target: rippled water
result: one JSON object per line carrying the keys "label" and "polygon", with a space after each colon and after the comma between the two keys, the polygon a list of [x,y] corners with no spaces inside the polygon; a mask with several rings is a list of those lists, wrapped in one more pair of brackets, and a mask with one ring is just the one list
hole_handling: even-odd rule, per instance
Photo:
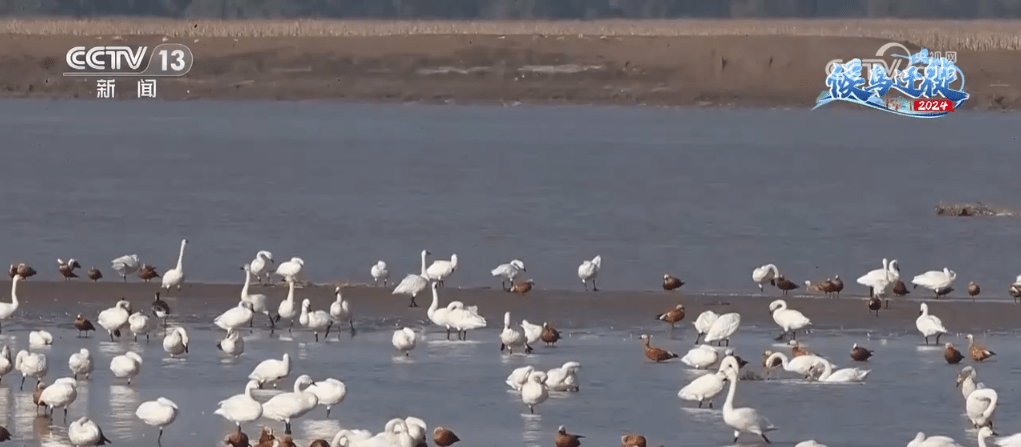
{"label": "rippled water", "polygon": [[751,291],[750,269],[774,261],[790,278],[815,280],[837,274],[849,279],[880,266],[881,257],[898,258],[905,276],[948,266],[964,281],[975,280],[1001,296],[1018,273],[1011,241],[1019,236],[1017,219],[936,219],[932,207],[941,201],[974,201],[1019,208],[1015,167],[1020,160],[1014,114],[964,113],[937,120],[905,119],[868,111],[754,111],[564,107],[466,107],[277,103],[34,102],[10,101],[0,105],[0,125],[10,151],[0,169],[0,185],[7,194],[0,224],[12,237],[0,238],[0,253],[41,266],[70,256],[108,270],[110,258],[132,252],[164,269],[174,264],[180,238],[191,239],[187,261],[190,281],[240,281],[239,265],[268,248],[280,259],[302,256],[312,280],[368,279],[368,269],[378,258],[389,262],[393,276],[418,270],[418,253],[425,247],[444,259],[457,252],[462,266],[451,285],[493,285],[488,270],[513,258],[524,259],[535,282],[546,288],[580,288],[575,273],[581,260],[603,255],[600,285],[606,289],[654,289],[666,270],[689,281],[688,290]]}

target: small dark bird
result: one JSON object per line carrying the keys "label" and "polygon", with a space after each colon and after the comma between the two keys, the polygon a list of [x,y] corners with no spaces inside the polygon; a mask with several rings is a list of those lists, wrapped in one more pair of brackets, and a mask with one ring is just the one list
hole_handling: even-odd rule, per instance
{"label": "small dark bird", "polygon": [[9,275],[12,279],[15,274],[20,276],[24,279],[36,275],[37,272],[31,267],[21,262],[18,266],[11,265],[11,269]]}
{"label": "small dark bird", "polygon": [[897,296],[904,296],[911,293],[902,280],[898,279],[894,284],[892,288],[892,292]]}
{"label": "small dark bird", "polygon": [[936,299],[938,299],[942,296],[943,297],[945,297],[951,292],[955,290],[951,287],[949,286],[937,289],[934,291],[936,295]]}
{"label": "small dark bird", "polygon": [[1018,303],[1018,300],[1021,299],[1021,284],[1013,284],[1008,290],[1009,295],[1011,295],[1015,303]]}
{"label": "small dark bird", "polygon": [[435,444],[440,447],[447,447],[459,441],[460,440],[455,433],[448,429],[441,427],[435,427],[433,435],[433,439]]}
{"label": "small dark bird", "polygon": [[160,275],[156,272],[155,267],[149,264],[143,264],[139,269],[137,273],[138,277],[142,279],[147,283],[156,278],[160,278]]}
{"label": "small dark bird", "polygon": [[569,434],[567,433],[564,426],[559,426],[557,434],[555,443],[556,447],[580,447],[580,439],[585,437],[581,435]]}
{"label": "small dark bird", "polygon": [[88,271],[87,274],[88,278],[95,282],[102,278],[103,276],[100,270],[96,269],[93,265]]}
{"label": "small dark bird", "polygon": [[555,345],[556,342],[561,338],[560,334],[556,329],[544,322],[543,326],[543,330],[541,334],[541,339],[549,346]]}
{"label": "small dark bird", "polygon": [[62,259],[57,259],[58,265],[58,270],[65,279],[66,280],[79,277],[74,272],[74,268],[81,268],[80,264],[76,260],[72,259],[65,263]]}
{"label": "small dark bird", "polygon": [[315,439],[310,445],[309,447],[330,447],[330,443],[323,439]]}
{"label": "small dark bird", "polygon": [[867,361],[873,355],[874,351],[870,350],[860,347],[856,344],[854,344],[850,352],[851,358],[856,361],[863,362]]}
{"label": "small dark bird", "polygon": [[651,346],[651,336],[643,333],[640,338],[643,340],[645,356],[649,359],[658,363],[660,362],[679,357],[678,355],[669,351],[659,348]]}
{"label": "small dark bird", "polygon": [[944,353],[944,357],[948,364],[958,364],[965,358],[959,351],[955,349],[953,343],[946,343]]}
{"label": "small dark bird", "polygon": [[833,292],[838,299],[840,293],[844,287],[844,282],[840,279],[839,275],[835,275],[834,279],[831,281],[833,285]]}
{"label": "small dark bird", "polygon": [[258,445],[261,446],[268,442],[271,447],[275,438],[275,437],[271,428],[264,426],[260,435],[259,441]]}
{"label": "small dark bird", "polygon": [[224,444],[228,445],[232,447],[250,447],[248,435],[240,431],[232,431],[224,440]]}
{"label": "small dark bird", "polygon": [[84,331],[85,337],[88,337],[88,332],[96,330],[93,324],[87,319],[82,316],[82,314],[78,314],[75,321],[74,325],[79,331],[78,337],[81,337]]}
{"label": "small dark bird", "polygon": [[686,283],[673,276],[665,273],[663,280],[662,286],[664,290],[669,291],[677,289],[684,285]]}
{"label": "small dark bird", "polygon": [[974,282],[972,281],[973,282],[969,282],[967,289],[968,294],[972,297],[974,302],[974,297],[980,294],[981,290],[979,286]]}
{"label": "small dark bird", "polygon": [[876,317],[878,317],[880,309],[882,309],[883,305],[882,301],[877,297],[874,296],[869,299],[867,306],[870,312],[874,312]]}
{"label": "small dark bird", "polygon": [[154,299],[152,303],[152,311],[155,316],[160,319],[164,319],[164,327],[167,323],[167,320],[171,314],[171,310],[168,304],[164,301],[160,299],[160,293],[156,292]]}
{"label": "small dark bird", "polygon": [[508,290],[511,292],[516,293],[520,295],[523,295],[529,292],[532,288],[534,284],[533,280],[530,279],[524,283],[515,284]]}
{"label": "small dark bird", "polygon": [[8,429],[4,427],[0,426],[0,442],[8,441],[12,439],[12,436]]}
{"label": "small dark bird", "polygon": [[783,295],[787,295],[790,290],[794,290],[799,288],[799,285],[781,276],[773,281],[776,287],[783,291]]}
{"label": "small dark bird", "polygon": [[667,312],[658,315],[655,317],[659,320],[670,323],[672,328],[676,326],[674,325],[685,317],[685,310],[683,305],[677,304],[675,308]]}

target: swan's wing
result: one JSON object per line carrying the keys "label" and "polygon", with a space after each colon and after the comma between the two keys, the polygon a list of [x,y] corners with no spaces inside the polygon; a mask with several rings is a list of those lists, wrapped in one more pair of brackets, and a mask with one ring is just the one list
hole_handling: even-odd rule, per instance
{"label": "swan's wing", "polygon": [[1000,447],[1021,447],[1021,433],[1017,433],[1008,437],[1002,437],[993,442]]}
{"label": "swan's wing", "polygon": [[929,319],[930,323],[934,326],[934,328],[943,332],[947,332],[947,331],[939,317],[933,315],[929,315]]}
{"label": "swan's wing", "polygon": [[410,274],[404,278],[394,290],[392,294],[411,294],[428,286],[428,281],[420,275]]}

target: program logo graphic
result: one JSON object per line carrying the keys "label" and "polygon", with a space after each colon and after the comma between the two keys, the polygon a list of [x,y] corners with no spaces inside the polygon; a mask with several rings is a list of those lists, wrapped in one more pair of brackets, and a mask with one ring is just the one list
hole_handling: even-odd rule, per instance
{"label": "program logo graphic", "polygon": [[[814,109],[834,101],[850,102],[904,116],[919,118],[936,118],[945,116],[961,106],[970,96],[964,90],[965,78],[961,69],[956,66],[956,53],[947,51],[945,57],[939,52],[930,53],[926,48],[913,54],[900,43],[891,42],[880,47],[873,59],[853,59],[847,62],[837,59],[827,62],[825,83],[828,89],[819,94]],[[887,51],[897,46],[900,53],[891,53],[893,60],[890,65],[883,57]],[[894,90],[902,95],[890,95]],[[950,85],[959,82],[955,88]]]}
{"label": "program logo graphic", "polygon": [[66,54],[66,61],[70,71],[62,73],[65,76],[99,76],[104,77],[127,76],[143,76],[147,77],[168,76],[184,76],[192,68],[194,57],[191,51],[186,45],[173,43],[165,43],[155,46],[144,68],[148,46],[99,46],[93,47],[77,46],[70,49]]}

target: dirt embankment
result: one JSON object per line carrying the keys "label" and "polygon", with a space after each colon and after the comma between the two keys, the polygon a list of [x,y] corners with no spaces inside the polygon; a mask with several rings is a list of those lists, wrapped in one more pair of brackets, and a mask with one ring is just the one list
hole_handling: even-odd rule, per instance
{"label": "dirt embankment", "polygon": [[[1021,52],[1014,41],[998,35],[984,36],[977,23],[969,36],[920,34],[918,38],[895,31],[904,24],[849,33],[835,23],[832,31],[815,21],[807,31],[790,24],[775,26],[754,21],[692,28],[673,33],[661,23],[641,28],[643,21],[605,26],[576,24],[560,29],[548,25],[479,26],[475,28],[398,28],[391,34],[358,28],[355,32],[333,34],[313,28],[275,34],[258,28],[204,32],[209,24],[190,32],[127,28],[118,34],[116,27],[75,28],[64,33],[52,26],[32,35],[30,27],[8,28],[9,34],[0,44],[0,94],[6,97],[96,98],[96,79],[63,77],[66,51],[72,47],[118,44],[154,46],[164,41],[187,44],[196,58],[191,72],[181,78],[160,78],[157,97],[168,100],[197,99],[238,100],[248,99],[505,103],[509,102],[751,106],[756,107],[811,106],[824,87],[824,68],[828,60],[870,56],[893,38],[911,38],[934,49],[955,49],[971,95],[965,108],[1011,110],[1021,107]],[[120,98],[135,98],[135,79],[123,78],[118,88]],[[904,41],[909,49],[919,48],[914,42]],[[741,34],[742,26],[752,34]]]}

